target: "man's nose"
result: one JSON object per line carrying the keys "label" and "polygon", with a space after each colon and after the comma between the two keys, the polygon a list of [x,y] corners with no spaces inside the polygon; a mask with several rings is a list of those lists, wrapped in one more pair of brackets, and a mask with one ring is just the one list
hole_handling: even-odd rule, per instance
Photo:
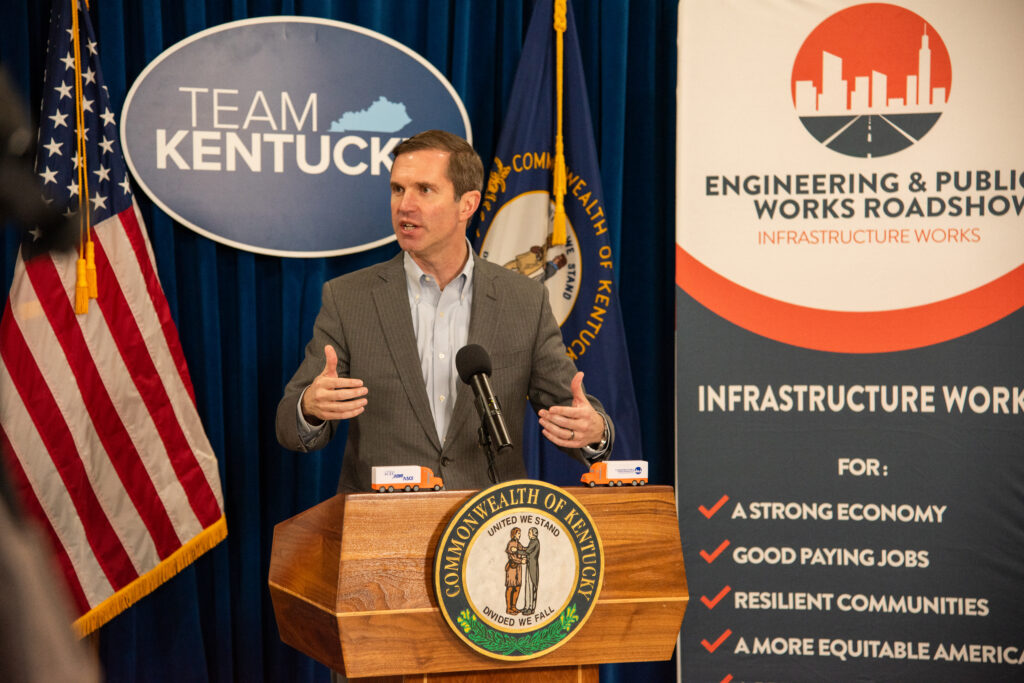
{"label": "man's nose", "polygon": [[411,193],[405,192],[399,197],[397,204],[397,210],[400,212],[405,213],[415,209],[416,205],[415,199]]}

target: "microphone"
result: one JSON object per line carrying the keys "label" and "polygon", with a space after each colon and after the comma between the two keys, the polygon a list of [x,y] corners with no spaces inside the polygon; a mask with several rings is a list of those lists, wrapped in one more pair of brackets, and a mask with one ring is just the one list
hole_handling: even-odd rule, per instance
{"label": "microphone", "polygon": [[493,394],[488,377],[490,376],[492,367],[490,357],[484,348],[475,344],[469,344],[460,349],[456,355],[456,368],[461,379],[472,388],[475,396],[477,409],[491,443],[496,451],[512,447],[509,432],[498,399]]}

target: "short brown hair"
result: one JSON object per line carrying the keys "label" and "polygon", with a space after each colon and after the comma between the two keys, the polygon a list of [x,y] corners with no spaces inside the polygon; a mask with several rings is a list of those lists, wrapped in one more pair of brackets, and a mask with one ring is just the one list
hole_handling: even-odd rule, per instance
{"label": "short brown hair", "polygon": [[482,161],[470,144],[464,138],[442,130],[427,130],[405,140],[395,147],[393,154],[396,159],[401,154],[424,150],[437,150],[449,152],[449,161],[446,175],[453,184],[456,200],[468,191],[482,191],[484,173]]}

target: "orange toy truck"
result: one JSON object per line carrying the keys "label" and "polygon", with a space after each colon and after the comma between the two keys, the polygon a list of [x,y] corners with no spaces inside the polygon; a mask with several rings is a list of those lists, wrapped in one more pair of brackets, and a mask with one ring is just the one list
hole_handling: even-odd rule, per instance
{"label": "orange toy truck", "polygon": [[375,492],[414,491],[431,489],[435,491],[442,489],[444,485],[442,479],[435,476],[430,468],[418,466],[393,466],[389,467],[372,467],[372,478],[371,487]]}
{"label": "orange toy truck", "polygon": [[648,484],[648,461],[632,460],[610,460],[592,464],[589,472],[582,474],[581,482],[591,487],[598,485],[617,486],[628,484],[635,486],[642,486]]}

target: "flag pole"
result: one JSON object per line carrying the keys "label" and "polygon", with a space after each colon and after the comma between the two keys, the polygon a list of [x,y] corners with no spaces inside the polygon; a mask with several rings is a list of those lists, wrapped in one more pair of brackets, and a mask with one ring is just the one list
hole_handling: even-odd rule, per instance
{"label": "flag pole", "polygon": [[552,245],[562,245],[566,243],[566,216],[564,206],[564,196],[566,192],[566,174],[563,132],[563,79],[564,35],[567,24],[567,0],[555,0],[554,7],[553,27],[556,33],[556,115],[554,171],[553,186],[555,209],[551,242]]}

